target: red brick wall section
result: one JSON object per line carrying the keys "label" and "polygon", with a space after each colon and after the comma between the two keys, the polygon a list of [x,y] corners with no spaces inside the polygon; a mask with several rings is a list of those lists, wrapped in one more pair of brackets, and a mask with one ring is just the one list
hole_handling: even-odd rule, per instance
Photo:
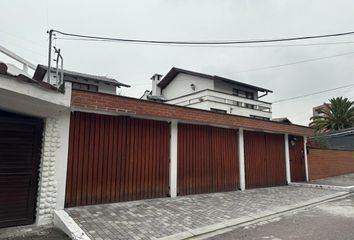
{"label": "red brick wall section", "polygon": [[320,179],[323,178],[341,175],[350,173],[354,173],[354,151],[329,150],[325,149],[320,149],[310,148],[309,151],[308,158],[309,176],[310,180]]}
{"label": "red brick wall section", "polygon": [[73,90],[72,95],[72,106],[78,110],[91,110],[126,114],[131,115],[143,116],[157,118],[163,118],[167,120],[174,119],[196,123],[205,124],[211,124],[237,128],[240,127],[251,129],[299,135],[312,135],[312,130],[307,127],[295,125],[284,124],[275,122],[260,120],[244,117],[224,114],[178,106],[126,97],[119,96],[100,93],[95,93],[76,90]]}

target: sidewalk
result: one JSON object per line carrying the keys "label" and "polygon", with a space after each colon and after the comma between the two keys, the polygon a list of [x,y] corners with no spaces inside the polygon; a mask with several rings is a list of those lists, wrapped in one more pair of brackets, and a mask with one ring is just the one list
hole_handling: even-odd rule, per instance
{"label": "sidewalk", "polygon": [[332,190],[315,189],[289,186],[281,187],[267,188],[223,193],[205,194],[174,198],[153,199],[149,200],[130,202],[79,207],[66,209],[68,213],[89,237],[96,240],[107,239],[156,239],[168,237],[165,239],[181,239],[189,237],[233,225],[307,205],[345,194],[345,193]]}

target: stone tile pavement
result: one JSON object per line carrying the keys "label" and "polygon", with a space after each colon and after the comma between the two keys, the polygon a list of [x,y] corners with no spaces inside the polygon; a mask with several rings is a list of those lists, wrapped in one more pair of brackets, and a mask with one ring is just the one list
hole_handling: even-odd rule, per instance
{"label": "stone tile pavement", "polygon": [[156,239],[198,228],[245,216],[254,216],[259,213],[276,209],[280,209],[290,205],[301,203],[315,198],[322,197],[335,193],[337,191],[287,186],[281,187],[266,188],[232,192],[194,195],[185,197],[154,199],[130,202],[98,205],[80,207],[65,209],[68,213],[91,239],[99,240],[120,239]]}
{"label": "stone tile pavement", "polygon": [[354,174],[345,174],[347,175],[343,175],[332,177],[317,180],[313,180],[308,183],[316,184],[325,185],[341,186],[345,187],[350,186],[354,186]]}

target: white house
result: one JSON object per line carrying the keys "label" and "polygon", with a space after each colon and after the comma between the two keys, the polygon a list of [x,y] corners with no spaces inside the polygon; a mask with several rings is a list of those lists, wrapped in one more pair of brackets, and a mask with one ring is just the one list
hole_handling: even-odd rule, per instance
{"label": "white house", "polygon": [[230,79],[191,71],[173,67],[164,77],[156,73],[152,78],[152,91],[146,91],[141,98],[149,100],[160,101],[170,104],[195,108],[212,111],[268,120],[272,118],[271,103],[259,100],[263,97],[272,92],[271,90],[247,84]]}

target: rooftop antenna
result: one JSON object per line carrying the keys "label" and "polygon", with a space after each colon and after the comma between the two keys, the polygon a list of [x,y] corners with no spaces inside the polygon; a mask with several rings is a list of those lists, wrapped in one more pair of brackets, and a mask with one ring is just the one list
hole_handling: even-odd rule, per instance
{"label": "rooftop antenna", "polygon": [[[55,54],[56,52],[57,56],[57,57],[55,61],[56,61],[56,83],[57,87],[59,87],[64,83],[63,72],[63,58],[61,54],[61,50],[56,48],[54,45]],[[61,64],[60,77],[59,76],[59,59]]]}
{"label": "rooftop antenna", "polygon": [[48,65],[47,82],[50,83],[50,79],[51,65],[51,58],[52,42],[53,32],[54,30],[52,29],[46,32],[49,33],[49,42],[48,57]]}

